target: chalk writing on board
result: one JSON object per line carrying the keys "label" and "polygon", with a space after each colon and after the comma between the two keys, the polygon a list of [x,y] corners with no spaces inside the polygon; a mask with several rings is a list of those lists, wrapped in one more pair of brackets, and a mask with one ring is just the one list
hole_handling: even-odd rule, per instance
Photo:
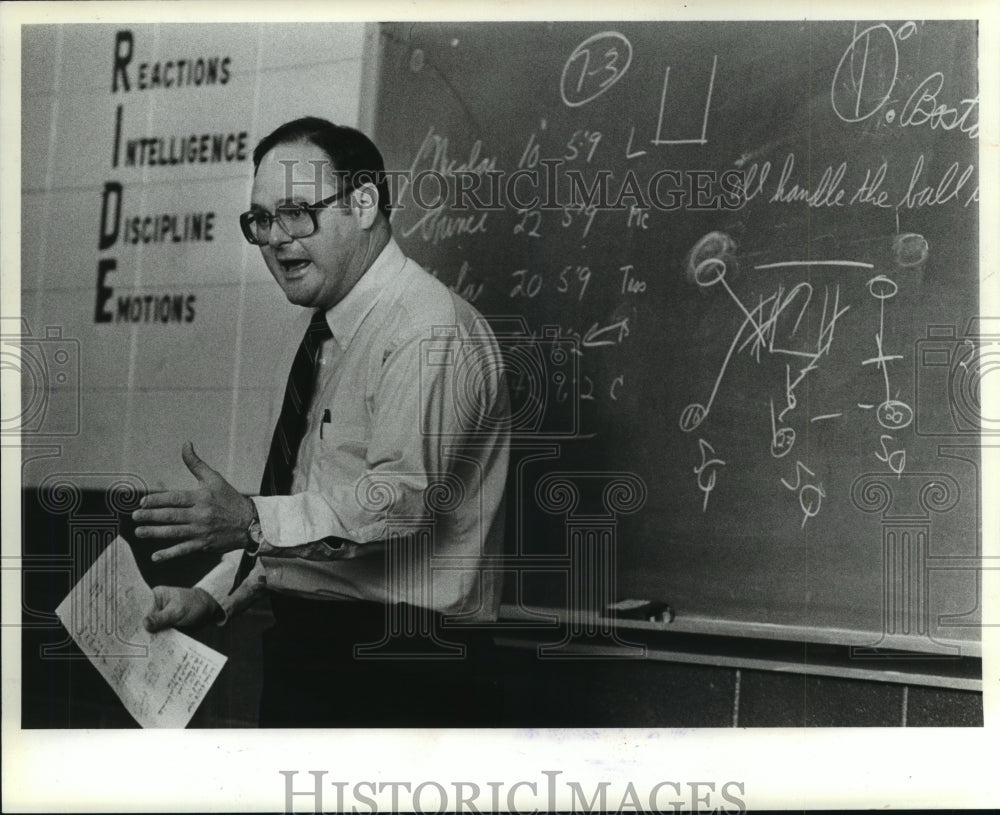
{"label": "chalk writing on board", "polygon": [[[836,322],[848,311],[850,307],[839,308],[840,285],[834,288],[834,299],[831,305],[829,301],[829,288],[824,288],[823,310],[820,320],[820,329],[817,341],[816,353],[774,348],[774,328],[776,316],[768,321],[769,333],[771,340],[769,349],[770,353],[783,353],[801,356],[807,359],[805,366],[799,369],[797,377],[792,382],[790,365],[786,365],[786,394],[788,406],[779,416],[779,420],[783,419],[785,414],[796,406],[794,391],[808,373],[816,369],[819,360],[829,353],[833,341]],[[794,334],[809,302],[808,296],[791,333]],[[793,289],[793,294],[802,287],[811,295],[811,285],[802,283]]]}
{"label": "chalk writing on board", "polygon": [[865,168],[864,177],[850,197],[846,196],[855,175],[848,161],[825,164],[813,186],[800,181],[795,152],[788,152],[785,157],[776,180],[771,177],[774,166],[770,160],[749,163],[742,171],[740,195],[744,204],[764,196],[769,204],[804,204],[810,208],[823,209],[847,207],[864,204],[884,209],[915,209],[945,205],[955,201],[965,208],[978,201],[978,186],[974,186],[975,164],[954,161],[934,177],[927,177],[925,155],[918,155],[909,169],[905,193],[891,199],[889,191],[882,188],[892,169],[894,177],[902,174],[907,169],[891,168],[887,161],[881,162],[874,170],[870,167]]}
{"label": "chalk writing on board", "polygon": [[[807,282],[799,283],[786,293],[782,286],[751,310],[746,306],[725,280],[727,264],[715,257],[706,257],[695,270],[695,282],[705,288],[719,284],[745,317],[727,351],[707,402],[690,404],[682,412],[679,425],[683,431],[689,432],[697,427],[707,418],[718,393],[721,382],[734,353],[743,351],[748,345],[753,344],[752,354],[759,362],[761,350],[766,350],[770,354],[784,354],[803,358],[804,364],[793,378],[791,365],[786,365],[786,406],[777,416],[779,422],[797,405],[795,389],[809,373],[816,368],[820,359],[829,353],[832,345],[837,321],[849,310],[849,306],[840,307],[840,286],[834,286],[832,302],[829,289],[825,288],[820,324],[815,351],[803,351],[781,346],[778,336],[778,328],[787,312],[794,317],[793,302],[800,300],[798,314],[788,331],[789,338],[795,335],[812,299],[813,287]],[[772,456],[794,443],[794,436],[774,428],[772,434]],[[765,311],[770,306],[768,319],[762,319]]]}
{"label": "chalk writing on board", "polygon": [[[879,302],[879,328],[875,338],[878,355],[861,364],[876,364],[878,369],[882,371],[885,387],[885,398],[876,408],[876,419],[882,427],[894,433],[908,426],[913,421],[913,412],[909,405],[893,397],[889,375],[889,362],[903,359],[902,355],[889,355],[884,352],[885,313],[886,303],[898,294],[898,283],[884,275],[877,275],[867,282],[869,294]],[[906,466],[906,450],[898,445],[896,438],[888,432],[880,435],[880,450],[873,453],[877,459],[885,464],[900,478]],[[905,260],[921,263],[926,256],[926,246],[921,246],[920,236],[911,236],[902,241],[894,240],[894,253]]]}
{"label": "chalk writing on board", "polygon": [[633,144],[635,136],[635,127],[633,124],[630,128],[630,132],[627,145],[625,151],[625,158],[629,160],[643,156],[647,154],[647,150],[638,149],[634,149]]}
{"label": "chalk writing on board", "polygon": [[881,274],[868,281],[869,294],[879,301],[880,311],[878,334],[874,337],[878,352],[877,356],[865,360],[860,364],[865,365],[875,364],[882,372],[885,386],[885,399],[877,408],[877,417],[880,424],[886,429],[897,430],[904,428],[912,422],[913,413],[909,405],[893,397],[890,381],[888,363],[897,360],[903,359],[903,355],[890,355],[883,352],[883,338],[885,327],[885,301],[896,296],[899,287],[892,279]]}
{"label": "chalk writing on board", "polygon": [[628,316],[602,327],[598,322],[594,322],[584,335],[582,341],[582,347],[586,348],[621,344],[630,333]]}
{"label": "chalk writing on board", "polygon": [[685,278],[691,283],[697,283],[696,274],[700,277],[699,271],[702,267],[702,263],[710,258],[723,262],[728,270],[730,266],[737,267],[735,252],[737,248],[736,242],[726,232],[716,231],[711,231],[697,241],[687,255],[685,266]]}
{"label": "chalk writing on board", "polygon": [[707,134],[709,116],[718,60],[717,55],[713,55],[711,71],[708,81],[701,125],[700,135],[694,138],[676,139],[665,139],[662,132],[671,66],[667,66],[664,73],[664,78],[659,107],[656,134],[650,143],[656,146],[692,144],[704,145],[708,143]]}
{"label": "chalk writing on board", "polygon": [[[588,350],[597,353],[620,347],[632,333],[631,323],[632,315],[619,316],[618,309],[608,321],[594,321],[587,330],[582,332],[572,325],[553,323],[547,324],[541,333],[536,329],[527,333],[526,339],[533,343],[561,343],[567,353],[581,360],[586,356]],[[626,388],[625,375],[612,370],[596,381],[593,376],[577,371],[575,375],[555,382],[555,402],[564,403],[570,396],[570,391],[581,401],[596,401],[599,396],[617,402]],[[523,370],[517,368],[509,374],[511,391],[519,396],[531,388],[529,378]]]}
{"label": "chalk writing on board", "polygon": [[958,130],[973,139],[978,136],[978,97],[965,98],[954,104],[938,101],[945,87],[945,75],[939,71],[932,72],[913,89],[899,114],[889,105],[899,80],[900,58],[900,44],[916,33],[916,23],[908,21],[895,30],[885,23],[872,25],[855,34],[841,58],[833,77],[830,96],[833,111],[843,122],[854,123],[865,122],[881,112],[880,124],[890,125],[895,122],[899,127],[928,126],[932,129]]}
{"label": "chalk writing on board", "polygon": [[875,267],[872,263],[844,260],[793,260],[791,261],[785,261],[755,265],[754,270],[762,270],[784,268],[798,266],[835,266],[853,268],[871,269]]}
{"label": "chalk writing on board", "polygon": [[613,401],[617,401],[619,389],[624,385],[624,375],[617,375],[612,381],[612,383],[609,389],[609,398]]}
{"label": "chalk writing on board", "polygon": [[624,35],[614,31],[602,31],[587,38],[575,48],[565,63],[560,81],[560,90],[563,102],[570,107],[582,106],[606,92],[625,75],[632,61],[632,45]]}
{"label": "chalk writing on board", "polygon": [[597,207],[594,203],[588,204],[581,200],[573,205],[564,205],[562,209],[562,215],[561,224],[564,228],[568,228],[574,224],[578,219],[585,219],[581,238],[586,239],[593,224],[597,211]]}
{"label": "chalk writing on board", "polygon": [[520,208],[516,211],[521,217],[517,223],[513,227],[513,234],[523,234],[529,237],[536,238],[540,238],[541,234],[539,230],[542,222],[542,215],[537,209],[527,208]]}
{"label": "chalk writing on board", "polygon": [[623,295],[630,294],[641,294],[646,292],[647,284],[645,280],[639,278],[634,275],[635,267],[631,264],[627,264],[619,268],[622,273],[622,279],[621,292]]}
{"label": "chalk writing on board", "polygon": [[538,164],[540,156],[540,145],[537,140],[537,132],[532,132],[517,164],[517,169],[531,168],[535,168]]}
{"label": "chalk writing on board", "polygon": [[561,294],[573,293],[574,287],[579,289],[577,300],[582,301],[591,278],[591,269],[587,266],[578,266],[566,265],[559,274],[559,281],[556,291]]}
{"label": "chalk writing on board", "polygon": [[769,200],[772,203],[781,203],[804,202],[812,208],[843,206],[843,201],[846,191],[840,188],[847,171],[847,161],[841,161],[834,170],[833,165],[826,165],[815,188],[811,190],[796,183],[789,184],[795,170],[795,153],[789,153],[786,157],[778,181],[776,189]]}
{"label": "chalk writing on board", "polygon": [[770,402],[771,434],[771,442],[770,449],[771,455],[775,458],[781,458],[788,454],[794,446],[796,435],[794,428],[787,426],[777,427],[773,398]]}
{"label": "chalk writing on board", "polygon": [[805,526],[806,521],[819,513],[822,501],[826,494],[822,484],[815,483],[815,473],[800,461],[796,461],[794,483],[781,478],[781,484],[787,489],[797,494],[803,515],[801,527]]}
{"label": "chalk writing on board", "polygon": [[[447,284],[449,289],[457,294],[470,303],[474,304],[483,294],[486,283],[475,280],[470,273],[471,267],[467,260],[462,260],[455,282]],[[431,268],[427,271],[437,278],[441,278],[437,269]]]}
{"label": "chalk writing on board", "polygon": [[566,162],[585,157],[586,163],[591,163],[595,152],[602,138],[601,131],[575,130],[565,145],[567,152],[562,156]]}
{"label": "chalk writing on board", "polygon": [[[841,303],[841,284],[825,285],[821,301],[810,283],[803,280],[787,289],[781,283],[767,296],[760,295],[756,306],[742,301],[727,281],[728,264],[714,253],[717,249],[733,250],[721,234],[701,246],[693,277],[698,286],[705,289],[715,287],[724,290],[743,318],[725,356],[707,401],[689,404],[681,413],[680,428],[688,433],[705,422],[717,398],[726,371],[734,356],[746,352],[759,364],[764,353],[772,357],[786,356],[798,361],[785,363],[784,403],[777,406],[773,397],[767,402],[771,428],[769,450],[772,457],[781,460],[794,449],[797,436],[787,417],[799,408],[797,390],[806,377],[818,369],[823,358],[830,355],[838,323],[851,307]],[[827,490],[806,461],[796,460],[794,474],[781,479],[781,484],[796,496],[802,514],[801,527],[820,512]],[[884,353],[881,346],[885,320],[885,302],[895,294],[896,284],[885,275],[876,275],[867,282],[868,292],[881,303],[880,325],[876,340],[879,355],[862,363],[878,365],[889,388],[887,364],[898,356]],[[873,264],[862,261],[820,258],[755,264],[754,272],[819,267],[849,271],[874,269]],[[878,405],[877,415],[884,427],[901,428],[912,419],[912,411],[888,390],[886,398]],[[699,487],[704,494],[703,512],[707,510],[708,496],[716,485],[716,468],[725,462],[708,459],[711,446],[701,438],[702,462],[695,470]],[[888,435],[883,438],[881,457],[898,476],[905,466],[906,452]],[[902,243],[899,252],[912,261],[923,256],[923,248],[918,236]],[[810,423],[835,421],[843,416],[843,411],[816,411],[809,419]],[[812,341],[798,335],[803,325],[811,325],[816,337]],[[809,310],[819,311],[811,320],[804,320]]]}
{"label": "chalk writing on board", "polygon": [[709,496],[716,486],[717,469],[725,465],[725,461],[715,457],[715,451],[711,444],[702,438],[699,438],[699,448],[701,456],[701,461],[694,469],[699,490],[704,494],[703,505],[703,512],[707,509]]}
{"label": "chalk writing on board", "polygon": [[[455,275],[464,257],[486,286],[478,305],[487,314],[521,313],[529,326],[556,324],[560,336],[574,337],[575,378],[549,384],[549,404],[580,407],[580,429],[599,432],[599,442],[566,449],[575,466],[620,467],[623,457],[661,485],[660,502],[635,519],[621,539],[621,582],[644,597],[669,585],[671,598],[728,621],[759,616],[769,622],[801,622],[860,631],[882,622],[871,553],[882,529],[853,512],[845,488],[859,471],[879,470],[885,482],[906,484],[912,470],[934,469],[939,458],[937,433],[976,432],[949,408],[951,379],[980,362],[960,336],[949,345],[949,368],[915,368],[914,325],[957,322],[976,312],[977,90],[974,23],[864,22],[745,25],[549,24],[474,32],[453,52],[436,28],[401,28],[408,42],[447,51],[448,80],[467,105],[457,105],[436,80],[411,76],[393,44],[384,65],[401,74],[380,106],[381,125],[398,165],[406,167],[432,118],[463,160],[477,137],[505,174],[532,169],[515,184],[521,200],[490,216],[486,232],[425,245],[415,234],[408,245],[417,257]],[[705,539],[741,568],[767,570],[781,561],[806,578],[769,589],[698,557]],[[724,211],[727,195],[699,208],[688,181],[732,168],[741,180],[732,211]],[[898,283],[899,294],[880,303],[866,284],[881,275]],[[740,584],[718,606],[705,597],[725,582]],[[935,543],[942,551],[963,537],[950,527]],[[797,543],[808,540],[832,550],[818,559]],[[629,68],[622,39],[592,36],[613,28],[630,42]],[[961,533],[975,524],[953,513],[946,521]],[[520,56],[527,45],[540,59],[528,67]],[[684,253],[709,232],[697,253]]]}
{"label": "chalk writing on board", "polygon": [[427,208],[424,215],[419,218],[414,224],[402,230],[403,237],[409,237],[415,234],[423,241],[433,244],[437,244],[444,240],[464,235],[472,235],[486,231],[488,213],[458,217],[445,215],[441,206]]}
{"label": "chalk writing on board", "polygon": [[487,232],[489,208],[476,208],[471,214],[449,215],[445,211],[449,203],[448,184],[452,184],[456,190],[471,192],[462,182],[469,176],[494,178],[496,171],[497,157],[483,153],[483,141],[476,139],[469,149],[468,155],[458,159],[449,154],[450,143],[448,138],[435,132],[434,126],[430,126],[407,172],[394,175],[393,179],[399,182],[394,197],[397,202],[402,202],[407,193],[423,214],[400,231],[403,237],[415,236],[427,243],[435,245],[456,237]]}
{"label": "chalk writing on board", "polygon": [[[934,185],[923,182],[924,155],[920,154],[915,161],[906,193],[897,204],[897,208],[902,207],[913,209],[926,206],[936,206],[946,204],[956,199],[969,181],[975,171],[975,165],[967,164],[960,177],[958,176],[959,162],[954,162],[946,169],[938,182]],[[978,187],[966,200],[964,206],[969,206],[977,197]]]}
{"label": "chalk writing on board", "polygon": [[537,273],[530,273],[528,269],[520,269],[512,271],[511,276],[515,282],[509,293],[510,298],[524,297],[529,299],[537,296],[542,289],[543,279],[541,275]]}
{"label": "chalk writing on board", "polygon": [[894,437],[888,434],[880,435],[881,452],[875,452],[875,457],[889,466],[890,470],[898,476],[901,476],[905,468],[906,462],[906,450],[901,448],[890,449],[889,443],[895,441]]}

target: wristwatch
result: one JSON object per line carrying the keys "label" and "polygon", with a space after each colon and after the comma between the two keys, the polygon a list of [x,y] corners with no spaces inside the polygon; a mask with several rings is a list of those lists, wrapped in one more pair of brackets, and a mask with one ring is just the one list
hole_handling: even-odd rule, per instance
{"label": "wristwatch", "polygon": [[251,500],[252,514],[253,516],[246,533],[247,537],[247,543],[245,547],[246,554],[251,557],[258,557],[265,540],[260,522],[258,512],[255,503]]}

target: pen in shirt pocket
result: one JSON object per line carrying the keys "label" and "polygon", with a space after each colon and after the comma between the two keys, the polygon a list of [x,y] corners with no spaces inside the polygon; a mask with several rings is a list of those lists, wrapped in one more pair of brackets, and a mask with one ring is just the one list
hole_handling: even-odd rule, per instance
{"label": "pen in shirt pocket", "polygon": [[328,424],[332,422],[332,418],[330,408],[324,409],[321,421],[320,430],[320,438],[323,439],[323,431],[324,425]]}

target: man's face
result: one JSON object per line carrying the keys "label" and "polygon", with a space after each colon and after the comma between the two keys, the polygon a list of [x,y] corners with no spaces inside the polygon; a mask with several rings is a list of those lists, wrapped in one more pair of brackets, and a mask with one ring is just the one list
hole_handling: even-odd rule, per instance
{"label": "man's face", "polygon": [[[266,265],[290,302],[307,307],[328,309],[344,298],[366,270],[370,236],[359,221],[357,208],[350,206],[350,196],[332,205],[316,211],[317,229],[312,235],[300,238],[290,238],[276,221],[271,225],[269,243],[259,246]],[[254,180],[250,208],[275,212],[276,207],[289,203],[312,204],[340,191],[326,152],[311,143],[297,142],[276,146],[262,158]]]}

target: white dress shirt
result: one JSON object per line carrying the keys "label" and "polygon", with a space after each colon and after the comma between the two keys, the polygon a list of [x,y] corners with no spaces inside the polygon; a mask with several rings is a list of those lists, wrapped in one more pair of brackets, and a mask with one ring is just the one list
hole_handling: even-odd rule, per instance
{"label": "white dress shirt", "polygon": [[[500,601],[504,494],[509,452],[506,418],[510,413],[497,340],[477,311],[414,262],[391,240],[347,296],[325,314],[334,337],[322,346],[317,384],[293,476],[291,496],[253,497],[266,542],[251,574],[230,597],[229,592],[242,551],[232,551],[197,584],[220,602],[227,619],[268,589],[307,597],[402,602],[475,619],[495,619]],[[294,333],[301,336],[311,315],[305,312]],[[333,546],[322,540],[331,537],[346,540]],[[397,536],[411,532],[405,544]]]}

